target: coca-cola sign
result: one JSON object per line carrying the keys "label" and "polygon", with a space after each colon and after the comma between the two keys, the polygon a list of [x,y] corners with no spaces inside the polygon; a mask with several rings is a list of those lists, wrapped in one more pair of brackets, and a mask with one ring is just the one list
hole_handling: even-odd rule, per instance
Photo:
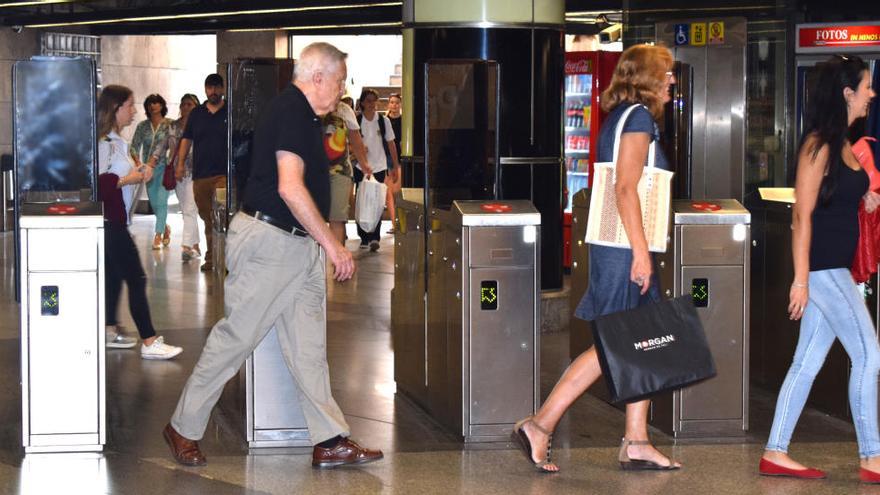
{"label": "coca-cola sign", "polygon": [[584,58],[571,58],[567,57],[565,63],[565,75],[576,74],[588,74],[592,73],[592,67],[591,60]]}
{"label": "coca-cola sign", "polygon": [[821,52],[825,51],[833,53],[852,51],[863,51],[880,50],[880,24],[867,24],[863,25],[810,25],[798,26],[798,37],[797,52]]}

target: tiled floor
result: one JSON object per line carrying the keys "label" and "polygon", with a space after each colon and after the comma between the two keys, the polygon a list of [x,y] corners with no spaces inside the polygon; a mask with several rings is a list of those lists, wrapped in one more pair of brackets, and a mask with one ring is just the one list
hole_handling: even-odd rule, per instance
{"label": "tiled floor", "polygon": [[[24,455],[20,446],[20,409],[18,311],[12,292],[12,234],[0,234],[2,288],[0,332],[0,405],[0,493],[57,494],[85,493],[157,494],[172,493],[220,495],[246,493],[442,493],[519,494],[601,493],[642,495],[688,493],[880,493],[880,488],[858,485],[856,450],[851,425],[809,410],[797,430],[793,452],[807,463],[830,470],[831,479],[813,483],[757,477],[756,466],[771,418],[774,395],[757,390],[752,393],[752,432],[743,441],[674,443],[670,437],[654,431],[654,440],[687,466],[677,473],[623,473],[616,467],[616,450],[624,418],[619,411],[587,395],[576,403],[559,428],[554,451],[563,471],[556,475],[541,475],[531,470],[520,453],[505,443],[478,448],[464,446],[408,401],[394,395],[389,323],[393,264],[390,237],[384,237],[379,253],[355,252],[360,268],[355,279],[343,285],[329,283],[328,349],[334,394],[351,424],[353,436],[368,446],[385,450],[386,460],[362,467],[325,471],[311,470],[306,449],[277,449],[248,452],[236,417],[215,413],[202,445],[210,463],[205,468],[184,468],[174,464],[160,435],[219,309],[212,301],[213,279],[199,272],[197,262],[181,263],[177,235],[171,248],[156,252],[149,250],[151,217],[141,217],[133,227],[149,281],[149,295],[156,326],[169,342],[186,348],[178,359],[168,362],[145,362],[132,350],[108,350],[108,410],[110,430],[104,455]],[[542,382],[545,395],[567,363],[567,334],[546,335],[542,343]],[[171,215],[170,224],[175,233],[180,231],[180,215]],[[120,316],[133,329],[124,304]]]}

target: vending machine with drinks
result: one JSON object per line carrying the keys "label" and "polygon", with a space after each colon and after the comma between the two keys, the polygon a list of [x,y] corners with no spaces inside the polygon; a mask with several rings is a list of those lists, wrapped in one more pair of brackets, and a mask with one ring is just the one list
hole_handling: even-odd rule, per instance
{"label": "vending machine with drinks", "polygon": [[571,265],[570,240],[571,211],[574,195],[579,191],[589,187],[592,168],[595,158],[593,152],[596,148],[600,126],[605,117],[605,113],[601,111],[599,103],[600,95],[610,82],[613,71],[620,56],[620,52],[598,51],[589,52],[566,52],[565,57],[565,65],[563,123],[564,162],[566,173],[566,185],[567,199],[564,218],[564,265],[567,269]]}

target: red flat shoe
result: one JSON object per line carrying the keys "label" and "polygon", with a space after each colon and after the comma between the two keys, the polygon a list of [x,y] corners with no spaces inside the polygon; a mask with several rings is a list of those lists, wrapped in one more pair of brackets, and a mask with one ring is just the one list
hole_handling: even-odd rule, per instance
{"label": "red flat shoe", "polygon": [[869,470],[864,468],[860,468],[860,478],[861,482],[869,484],[880,484],[880,473]]}
{"label": "red flat shoe", "polygon": [[[789,477],[801,479],[825,479],[827,476],[825,472],[814,468],[809,468],[797,470],[784,467],[762,458],[759,465],[759,474],[765,476],[770,476]],[[878,482],[880,482],[880,474],[876,474]]]}

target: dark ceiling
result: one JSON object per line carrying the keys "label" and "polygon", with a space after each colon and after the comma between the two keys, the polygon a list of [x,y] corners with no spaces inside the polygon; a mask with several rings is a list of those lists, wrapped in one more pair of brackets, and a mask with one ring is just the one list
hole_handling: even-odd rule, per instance
{"label": "dark ceiling", "polygon": [[[402,7],[400,0],[253,0],[249,1],[235,0],[91,0],[45,0],[41,2],[26,2],[22,0],[0,0],[0,22],[7,27],[54,24],[60,26],[46,26],[53,29],[64,28],[95,34],[144,34],[211,33],[223,30],[236,29],[282,28],[293,27],[304,34],[376,34],[399,33]],[[623,0],[566,0],[566,12],[591,12],[620,10]]]}

